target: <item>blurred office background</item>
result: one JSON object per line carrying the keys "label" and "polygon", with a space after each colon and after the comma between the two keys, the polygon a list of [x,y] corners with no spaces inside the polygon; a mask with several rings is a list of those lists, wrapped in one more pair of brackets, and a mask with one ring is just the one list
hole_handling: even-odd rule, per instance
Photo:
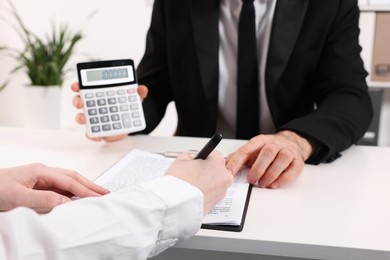
{"label": "blurred office background", "polygon": [[[72,70],[66,79],[61,89],[59,124],[57,128],[84,131],[84,127],[76,124],[74,118],[77,111],[73,107],[71,102],[74,95],[70,88],[71,83],[77,81],[76,68],[76,63],[95,59],[115,59],[132,58],[137,66],[142,57],[145,44],[146,33],[150,23],[153,0],[85,0],[81,1],[75,0],[12,0],[27,27],[39,36],[43,36],[51,30],[51,22],[57,24],[66,24],[74,31],[82,30],[84,37],[76,47],[76,52],[72,57],[68,65]],[[390,146],[390,82],[388,78],[374,80],[371,74],[368,81],[376,106],[376,119],[366,137],[365,143],[384,146]],[[0,126],[32,127],[26,123],[28,115],[25,108],[25,86],[28,82],[28,78],[21,72],[14,75],[9,85],[0,92]],[[370,72],[374,66],[374,62],[376,41],[386,37],[378,37],[377,24],[378,13],[390,15],[390,1],[360,0],[361,12],[361,32],[360,41],[363,48],[362,56],[365,62],[366,69]],[[0,0],[0,46],[12,46],[16,48],[23,48],[22,42],[9,23],[12,18],[7,11],[8,5],[6,0]],[[171,104],[161,125],[154,131],[154,135],[172,135],[174,131],[177,120],[173,103]],[[0,56],[0,84],[8,79],[10,71],[16,66],[15,60],[8,57]],[[95,15],[88,20],[88,16],[95,11]],[[387,56],[390,60],[390,48],[387,52]],[[390,34],[389,29],[386,34]]]}

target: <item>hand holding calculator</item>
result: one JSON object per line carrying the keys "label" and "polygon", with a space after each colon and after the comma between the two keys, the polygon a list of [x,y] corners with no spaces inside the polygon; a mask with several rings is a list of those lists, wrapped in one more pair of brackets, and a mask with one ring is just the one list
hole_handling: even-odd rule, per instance
{"label": "hand holding calculator", "polygon": [[134,62],[130,59],[124,60],[115,60],[91,62],[81,63],[77,64],[77,68],[80,87],[80,96],[84,104],[83,110],[86,118],[87,134],[91,137],[104,137],[127,133],[137,132],[145,129],[146,125],[141,100],[137,92],[138,85],[134,66]]}

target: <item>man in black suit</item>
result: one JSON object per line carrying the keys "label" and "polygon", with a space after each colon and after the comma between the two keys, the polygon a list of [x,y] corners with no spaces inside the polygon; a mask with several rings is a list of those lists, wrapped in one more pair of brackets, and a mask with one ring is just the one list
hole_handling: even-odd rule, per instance
{"label": "man in black suit", "polygon": [[[253,0],[256,17],[256,38],[259,84],[260,116],[255,118],[250,111],[246,116],[250,119],[259,120],[259,131],[243,146],[228,157],[227,167],[234,174],[245,164],[251,166],[249,181],[262,187],[276,188],[289,182],[301,173],[305,162],[316,164],[332,160],[362,137],[369,125],[373,113],[365,79],[367,75],[360,56],[358,19],[360,13],[356,0]],[[240,10],[243,4],[241,0],[155,0],[151,24],[148,34],[145,54],[138,68],[139,83],[148,87],[148,95],[143,102],[147,124],[146,134],[151,132],[160,122],[170,101],[175,101],[178,117],[177,135],[208,137],[218,130],[226,137],[236,138],[235,100],[237,93],[234,88],[237,78],[237,39]],[[139,90],[142,97],[145,90],[143,86]]]}

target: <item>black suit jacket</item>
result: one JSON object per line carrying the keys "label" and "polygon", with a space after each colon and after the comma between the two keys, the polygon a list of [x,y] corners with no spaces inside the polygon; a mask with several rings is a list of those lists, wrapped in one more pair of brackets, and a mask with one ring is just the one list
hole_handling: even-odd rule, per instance
{"label": "black suit jacket", "polygon": [[[266,92],[272,118],[278,131],[286,129],[296,132],[320,145],[321,149],[308,160],[312,163],[318,163],[326,160],[350,146],[363,136],[369,125],[373,113],[365,79],[367,75],[360,56],[361,48],[358,41],[359,30],[358,23],[360,11],[355,0],[278,0],[274,16],[266,68]],[[139,83],[148,86],[149,93],[144,105],[147,122],[146,133],[152,131],[161,120],[170,101],[175,101],[178,115],[177,135],[184,136],[210,137],[216,130],[218,106],[218,57],[219,41],[218,24],[220,4],[218,0],[155,0],[151,24],[148,34],[145,54],[138,68]]]}

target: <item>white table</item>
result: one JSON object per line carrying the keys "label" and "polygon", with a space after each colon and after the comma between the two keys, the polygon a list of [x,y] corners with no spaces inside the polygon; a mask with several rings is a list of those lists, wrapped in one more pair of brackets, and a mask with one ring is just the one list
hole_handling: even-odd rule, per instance
{"label": "white table", "polygon": [[[376,147],[354,146],[343,153],[342,157],[333,163],[316,166],[306,165],[303,174],[291,184],[276,190],[254,188],[252,194],[243,232],[229,232],[210,230],[200,230],[197,236],[176,246],[177,250],[205,250],[288,257],[322,259],[390,259],[390,147]],[[36,162],[41,162],[51,166],[74,169],[92,180],[134,147],[152,152],[179,151],[201,148],[207,140],[203,138],[136,136],[114,143],[95,143],[87,140],[81,132],[40,130],[0,127],[0,167],[7,167]],[[217,148],[227,155],[241,145],[242,141],[224,139]]]}

